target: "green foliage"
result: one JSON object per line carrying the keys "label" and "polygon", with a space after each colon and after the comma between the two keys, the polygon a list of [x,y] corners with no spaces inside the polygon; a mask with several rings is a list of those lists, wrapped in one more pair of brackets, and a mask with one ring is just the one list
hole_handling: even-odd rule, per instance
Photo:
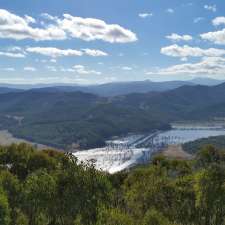
{"label": "green foliage", "polygon": [[143,222],[142,224],[145,225],[173,225],[168,221],[169,220],[162,215],[162,214],[153,209],[152,209],[148,211],[147,211],[144,217]]}
{"label": "green foliage", "polygon": [[131,225],[135,225],[134,220],[127,214],[118,209],[108,209],[102,208],[98,216],[98,220],[96,224],[97,225]]}
{"label": "green foliage", "polygon": [[112,175],[96,170],[91,162],[86,164],[78,164],[76,158],[71,154],[65,154],[51,150],[37,151],[25,144],[0,147],[0,225],[137,225],[225,225],[225,150],[216,150],[213,146],[204,147],[197,155],[196,159],[191,161],[173,160],[160,156],[155,157],[150,165],[135,168],[129,172],[123,172]]}
{"label": "green foliage", "polygon": [[10,210],[7,197],[3,191],[4,190],[0,190],[0,224],[3,225],[9,225],[10,219]]}

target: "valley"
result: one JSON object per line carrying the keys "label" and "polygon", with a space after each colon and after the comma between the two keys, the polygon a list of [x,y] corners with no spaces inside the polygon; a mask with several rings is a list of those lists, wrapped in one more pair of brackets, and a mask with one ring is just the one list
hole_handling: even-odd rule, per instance
{"label": "valley", "polygon": [[188,0],[150,1],[81,0],[77,1],[47,0],[43,1],[27,0],[2,0],[0,6],[0,225],[225,225],[225,14],[225,1],[217,0],[192,1]]}
{"label": "valley", "polygon": [[[170,90],[159,92],[136,93],[107,97],[86,93],[71,89],[68,91],[62,88],[44,88],[13,92],[0,94],[0,127],[2,131],[3,138],[10,143],[25,141],[37,146],[51,146],[51,148],[60,149],[67,152],[73,152],[80,162],[90,160],[95,162],[96,168],[113,173],[132,167],[138,164],[143,164],[150,161],[152,155],[170,146],[186,146],[186,143],[211,137],[221,137],[225,136],[225,83],[214,86],[186,85]],[[8,133],[4,137],[6,129]]]}
{"label": "valley", "polygon": [[125,137],[119,138],[115,138],[106,142],[106,146],[102,148],[97,148],[88,150],[78,151],[73,154],[76,156],[80,162],[85,162],[92,161],[95,165],[97,169],[109,172],[110,173],[115,173],[120,171],[129,169],[139,164],[145,164],[150,162],[152,155],[165,150],[163,154],[169,157],[191,159],[191,155],[183,151],[182,145],[189,142],[198,140],[202,138],[215,137],[225,135],[225,127],[223,126],[220,127],[216,126],[206,126],[203,124],[197,127],[190,124],[186,124],[182,127],[174,128],[168,131],[159,131],[146,135],[130,135]]}
{"label": "valley", "polygon": [[16,137],[60,149],[67,150],[75,147],[77,149],[86,149],[104,147],[104,142],[114,136],[125,136],[131,133],[153,133],[158,130],[166,131],[171,129],[171,124],[177,121],[191,122],[191,124],[198,122],[211,121],[215,122],[215,118],[225,118],[225,83],[215,86],[182,86],[169,91],[159,92],[135,93],[124,95],[119,95],[112,97],[102,97],[97,95],[75,91],[66,92],[64,90],[55,90],[49,91],[45,89],[31,90],[0,94],[0,127],[3,131],[6,129]]}

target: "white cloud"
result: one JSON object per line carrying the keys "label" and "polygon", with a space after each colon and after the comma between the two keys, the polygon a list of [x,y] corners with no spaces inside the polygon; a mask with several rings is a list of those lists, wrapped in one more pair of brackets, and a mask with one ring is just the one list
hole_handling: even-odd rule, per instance
{"label": "white cloud", "polygon": [[41,16],[42,17],[45,19],[55,21],[59,18],[58,17],[50,15],[51,14],[46,13],[42,13]]}
{"label": "white cloud", "polygon": [[154,16],[153,15],[153,13],[139,13],[139,15],[137,15],[141,18],[145,18]]}
{"label": "white cloud", "polygon": [[67,14],[63,14],[64,18],[62,19],[58,19],[57,21],[59,28],[63,30],[68,33],[70,37],[78,38],[86,41],[101,40],[112,43],[125,43],[137,41],[137,37],[136,34],[129,30],[124,28],[121,26],[117,24],[108,24],[102,20],[93,18],[87,18],[75,17],[71,15]]}
{"label": "white cloud", "polygon": [[56,63],[57,61],[57,60],[53,58],[53,59],[50,60],[51,63]]}
{"label": "white cloud", "polygon": [[3,68],[4,71],[14,72],[15,70],[15,68],[11,67],[7,67],[9,68]]}
{"label": "white cloud", "polygon": [[87,69],[85,66],[81,65],[77,65],[73,66],[74,71],[80,74],[90,74],[101,75],[102,73],[98,71],[92,70]]}
{"label": "white cloud", "polygon": [[61,40],[66,38],[66,33],[61,29],[53,25],[49,25],[48,27],[42,28],[34,28],[30,26],[30,23],[34,23],[35,21],[33,18],[26,15],[25,17],[21,17],[9,12],[9,11],[2,9],[0,9],[0,38],[9,38],[18,40],[27,39],[32,39],[37,41],[44,40]]}
{"label": "white cloud", "polygon": [[58,70],[53,66],[46,66],[47,69],[52,72],[56,72]]}
{"label": "white cloud", "polygon": [[166,36],[166,38],[171,40],[174,41],[189,41],[193,40],[192,36],[188,35],[179,35],[175,33],[171,33],[173,34]]}
{"label": "white cloud", "polygon": [[194,3],[190,2],[189,3],[185,3],[181,5],[184,7],[186,7],[186,6],[190,7],[194,5]]}
{"label": "white cloud", "polygon": [[71,56],[81,56],[86,55],[96,57],[101,56],[105,56],[109,55],[107,53],[100,50],[92,49],[84,49],[80,50],[70,49],[61,49],[53,47],[29,47],[25,50],[28,52],[33,53],[40,54],[51,57],[56,58],[56,57]]}
{"label": "white cloud", "polygon": [[25,50],[28,52],[32,53],[41,54],[47,56],[53,57],[53,58],[65,56],[81,56],[84,54],[80,51],[71,49],[60,49],[52,47],[29,47]]}
{"label": "white cloud", "polygon": [[0,56],[2,56],[14,58],[25,58],[25,55],[21,53],[9,52],[0,52]]}
{"label": "white cloud", "polygon": [[121,68],[123,69],[121,70],[130,71],[134,68],[132,68],[127,66],[125,66]]}
{"label": "white cloud", "polygon": [[25,20],[28,24],[31,23],[36,23],[36,20],[34,18],[27,15],[25,15]]}
{"label": "white cloud", "polygon": [[225,17],[215,17],[217,18],[213,19],[212,23],[214,26],[225,25]]}
{"label": "white cloud", "polygon": [[21,47],[17,46],[11,46],[7,48],[9,50],[7,51],[14,52],[24,52],[24,51]]}
{"label": "white cloud", "polygon": [[169,8],[165,11],[172,14],[175,12],[174,9],[170,8]]}
{"label": "white cloud", "polygon": [[184,62],[188,61],[188,58],[187,57],[183,57],[179,59]]}
{"label": "white cloud", "polygon": [[61,72],[76,72],[76,70],[71,68],[66,68],[62,67],[60,68]]}
{"label": "white cloud", "polygon": [[218,31],[212,32],[204,33],[199,36],[204,40],[210,41],[216,44],[218,44],[225,45],[225,29],[223,29]]}
{"label": "white cloud", "polygon": [[37,21],[35,19],[27,15],[23,17],[19,16],[8,11],[4,9],[0,9],[0,38],[9,38],[19,40],[28,39],[32,39],[37,41],[52,40],[63,40],[69,38],[69,37],[81,39],[86,41],[101,40],[112,43],[125,43],[137,41],[137,37],[135,33],[117,24],[108,24],[102,20],[93,18],[89,18],[75,17],[68,14],[64,14],[62,18],[55,17],[48,14],[42,14],[42,17],[48,21],[46,22],[42,22],[40,27],[36,26],[34,27],[30,26]]}
{"label": "white cloud", "polygon": [[35,72],[37,69],[34,67],[26,66],[28,67],[24,67],[24,71],[28,71]]}
{"label": "white cloud", "polygon": [[194,23],[198,23],[204,20],[204,18],[202,17],[198,17],[193,20]]}
{"label": "white cloud", "polygon": [[215,5],[204,5],[204,9],[214,12],[218,11],[217,10],[217,6]]}
{"label": "white cloud", "polygon": [[150,75],[152,74],[169,75],[173,75],[182,74],[180,75],[186,74],[191,75],[195,74],[199,74],[218,75],[224,75],[225,73],[225,58],[219,57],[204,57],[200,62],[196,63],[188,63],[175,65],[167,68],[159,69],[157,71],[153,72],[154,71],[148,72],[146,73]]}
{"label": "white cloud", "polygon": [[83,52],[87,55],[95,57],[102,56],[108,56],[108,53],[104,52],[100,50],[92,49],[82,49]]}
{"label": "white cloud", "polygon": [[204,49],[197,47],[192,47],[187,45],[181,46],[179,46],[175,44],[176,45],[172,45],[165,47],[161,48],[161,53],[168,56],[177,57],[182,58],[180,59],[186,60],[188,56],[189,57],[206,57],[204,56],[211,57],[215,57],[224,56],[225,54],[225,49],[218,49],[214,48]]}

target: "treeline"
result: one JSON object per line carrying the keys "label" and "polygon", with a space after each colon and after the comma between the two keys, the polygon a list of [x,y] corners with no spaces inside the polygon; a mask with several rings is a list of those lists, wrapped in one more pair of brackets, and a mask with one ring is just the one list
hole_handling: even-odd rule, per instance
{"label": "treeline", "polygon": [[225,224],[225,151],[217,150],[211,146],[206,147],[199,152],[194,160],[188,161],[169,160],[162,156],[156,156],[149,165],[137,168],[131,171],[112,175],[94,170],[94,161],[86,164],[78,164],[76,158],[71,155],[50,150],[36,151],[31,146],[23,144],[6,147],[0,147],[0,225],[7,225],[221,225]]}
{"label": "treeline", "polygon": [[199,139],[194,141],[188,142],[182,145],[183,149],[187,152],[193,154],[194,154],[200,150],[202,146],[205,146],[210,144],[214,146],[219,149],[225,149],[225,137],[223,134],[222,136],[218,136],[206,138]]}

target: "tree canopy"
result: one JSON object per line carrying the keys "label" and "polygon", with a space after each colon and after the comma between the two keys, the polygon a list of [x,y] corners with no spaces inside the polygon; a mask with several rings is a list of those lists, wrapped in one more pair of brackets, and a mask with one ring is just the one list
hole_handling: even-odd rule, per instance
{"label": "tree canopy", "polygon": [[149,165],[137,167],[131,170],[112,175],[95,169],[93,162],[79,164],[73,155],[51,150],[36,151],[31,146],[24,144],[0,147],[0,225],[137,225],[225,225],[225,151],[216,149],[212,146],[205,147],[197,154],[195,159],[189,161],[168,159],[162,156],[155,157]]}

